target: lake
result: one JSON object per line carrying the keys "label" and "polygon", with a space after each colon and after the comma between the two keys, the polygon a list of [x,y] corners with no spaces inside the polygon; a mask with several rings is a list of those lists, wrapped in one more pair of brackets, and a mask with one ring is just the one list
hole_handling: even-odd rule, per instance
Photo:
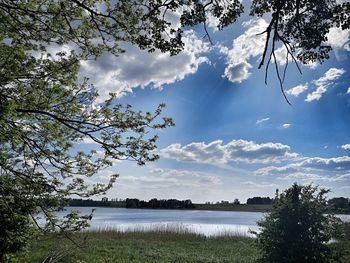
{"label": "lake", "polygon": [[[168,230],[192,232],[208,236],[229,235],[244,235],[251,236],[249,230],[257,231],[258,229],[256,222],[264,217],[264,213],[256,212],[224,211],[183,210],[139,209],[113,208],[109,208],[97,207],[90,225],[90,230],[107,230],[130,231]],[[86,214],[90,214],[93,207],[70,207],[64,212],[57,213],[61,217],[68,212],[72,210],[77,210],[81,211],[82,215]],[[340,215],[343,221],[350,222],[350,215]]]}

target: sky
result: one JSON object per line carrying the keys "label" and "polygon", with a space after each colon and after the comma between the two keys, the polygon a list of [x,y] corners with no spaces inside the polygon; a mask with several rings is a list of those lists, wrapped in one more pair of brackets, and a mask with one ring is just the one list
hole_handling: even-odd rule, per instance
{"label": "sky", "polygon": [[[117,92],[119,103],[129,103],[136,109],[152,112],[161,102],[167,105],[163,115],[173,117],[176,126],[159,132],[158,151],[161,160],[139,167],[133,161],[117,162],[91,179],[95,182],[107,180],[109,175],[117,172],[120,176],[112,189],[106,193],[108,198],[170,199],[190,199],[195,202],[214,202],[224,200],[232,202],[236,197],[242,202],[253,196],[274,196],[276,189],[284,190],[294,183],[318,185],[332,190],[328,197],[342,196],[350,198],[350,32],[331,28],[327,43],[333,47],[330,59],[321,64],[301,65],[301,75],[294,64],[289,64],[284,87],[291,106],[286,102],[280,90],[273,63],[270,67],[267,86],[264,82],[265,68],[257,69],[265,41],[265,35],[256,35],[268,27],[265,18],[254,18],[244,14],[236,23],[223,31],[217,31],[212,26],[217,22],[210,18],[209,29],[213,44],[208,43],[201,27],[186,30],[184,36],[185,48],[178,56],[171,56],[158,52],[148,53],[128,44],[122,45],[126,52],[118,57],[108,54],[103,55],[96,61],[82,61],[81,75],[88,76],[100,93],[100,101],[106,98],[109,92]],[[285,62],[285,52],[282,48],[277,51],[277,65],[282,68]],[[169,17],[174,24],[178,23],[175,17]]]}

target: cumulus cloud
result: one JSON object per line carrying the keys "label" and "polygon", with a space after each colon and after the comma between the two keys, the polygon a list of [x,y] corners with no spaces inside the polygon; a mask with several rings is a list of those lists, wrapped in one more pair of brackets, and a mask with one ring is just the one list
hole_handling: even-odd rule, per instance
{"label": "cumulus cloud", "polygon": [[256,121],[256,124],[259,125],[271,119],[268,117],[267,118],[263,118]]}
{"label": "cumulus cloud", "polygon": [[272,176],[282,180],[293,180],[313,182],[317,181],[332,182],[346,181],[350,180],[350,156],[343,156],[341,157],[324,158],[318,157],[307,157],[300,160],[302,161],[293,162],[289,164],[281,166],[269,166],[258,169],[253,173],[257,176]]}
{"label": "cumulus cloud", "polygon": [[340,147],[345,150],[349,150],[350,148],[350,144],[345,144]]}
{"label": "cumulus cloud", "polygon": [[350,179],[350,174],[337,175],[333,176],[328,176],[311,173],[308,173],[298,172],[296,173],[289,174],[287,175],[282,177],[278,177],[278,179],[287,180],[299,180],[311,182],[320,181],[334,182],[341,181],[345,181],[349,179]]}
{"label": "cumulus cloud", "polygon": [[329,32],[327,35],[327,40],[326,44],[330,45],[333,48],[346,49],[344,50],[350,51],[349,38],[350,40],[350,31],[349,29],[343,30],[340,28],[330,28]]}
{"label": "cumulus cloud", "polygon": [[350,86],[347,91],[347,94],[350,94]]}
{"label": "cumulus cloud", "polygon": [[229,81],[234,82],[240,83],[248,78],[251,73],[249,71],[250,68],[252,68],[251,64],[245,61],[242,61],[242,62],[234,64],[230,64],[225,68],[224,75],[225,76],[227,77]]}
{"label": "cumulus cloud", "polygon": [[255,171],[255,174],[258,175],[264,175],[262,176],[269,175],[280,175],[294,173],[299,171],[298,167],[292,164],[290,165],[283,166],[279,167],[271,166],[261,168]]}
{"label": "cumulus cloud", "polygon": [[118,57],[109,54],[105,54],[95,61],[83,61],[81,64],[81,76],[91,76],[90,80],[96,87],[100,94],[100,100],[107,99],[109,92],[114,92],[120,97],[131,92],[134,88],[138,87],[142,88],[151,85],[156,88],[160,88],[166,84],[170,84],[183,79],[187,76],[196,73],[199,67],[203,63],[207,63],[210,61],[202,54],[209,51],[209,45],[196,36],[193,30],[185,31],[183,39],[185,46],[183,52],[175,56],[171,56],[168,54],[157,51],[150,53],[130,44],[125,43],[123,48],[127,51]]}
{"label": "cumulus cloud", "polygon": [[304,84],[298,85],[286,91],[286,94],[296,97],[298,97],[301,93],[305,92],[308,88],[308,83]]}
{"label": "cumulus cloud", "polygon": [[258,18],[247,21],[242,24],[246,31],[238,37],[233,40],[232,48],[230,49],[223,47],[220,48],[220,52],[226,56],[227,60],[227,66],[224,74],[231,82],[235,82],[240,83],[248,78],[250,74],[249,70],[253,67],[248,61],[253,58],[262,54],[264,48],[266,36],[265,34],[258,35],[268,27],[268,23],[262,18]]}
{"label": "cumulus cloud", "polygon": [[298,164],[298,166],[306,168],[318,169],[323,170],[339,171],[340,170],[350,170],[350,156],[341,156],[343,157],[324,158],[316,157],[306,158],[305,160]]}
{"label": "cumulus cloud", "polygon": [[[343,156],[341,157],[324,158],[318,157],[311,157],[305,158],[301,161],[282,166],[276,167],[278,166],[270,166],[261,168],[255,171],[255,175],[264,176],[270,175],[271,176],[280,175],[299,174],[303,174],[307,173],[310,174],[310,171],[317,172],[315,171],[334,172],[345,172],[350,170],[350,156]],[[343,173],[337,176],[338,179],[345,178],[349,178],[349,173],[346,177]]]}
{"label": "cumulus cloud", "polygon": [[334,68],[330,68],[322,77],[312,82],[317,86],[316,90],[311,93],[308,94],[306,99],[305,100],[306,102],[310,102],[315,100],[319,100],[328,89],[333,82],[335,80],[339,79],[345,72],[345,70],[341,68],[342,69]]}
{"label": "cumulus cloud", "polygon": [[215,164],[226,164],[232,162],[257,163],[272,163],[274,162],[278,163],[282,161],[294,159],[298,156],[296,153],[292,153],[289,146],[279,143],[273,143],[271,142],[259,144],[252,141],[240,140],[233,140],[226,144],[224,144],[222,140],[217,140],[207,144],[203,142],[194,142],[183,146],[180,144],[172,144],[160,151],[162,156],[170,159],[174,159],[178,161]]}
{"label": "cumulus cloud", "polygon": [[291,124],[287,123],[286,123],[281,126],[283,129],[287,129],[291,127]]}

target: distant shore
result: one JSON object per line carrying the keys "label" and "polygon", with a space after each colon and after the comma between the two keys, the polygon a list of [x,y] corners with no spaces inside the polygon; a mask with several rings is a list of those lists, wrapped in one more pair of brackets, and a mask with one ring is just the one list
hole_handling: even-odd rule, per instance
{"label": "distant shore", "polygon": [[194,204],[195,206],[194,210],[199,210],[220,211],[235,211],[256,212],[268,212],[272,207],[272,205],[268,205],[260,204],[262,205],[250,204],[201,204]]}
{"label": "distant shore", "polygon": [[[108,200],[108,198],[102,198],[102,200],[82,199],[69,199],[68,202],[70,207],[96,207],[142,209],[151,209],[182,210],[197,210],[220,211],[233,211],[256,212],[267,212],[272,209],[273,201],[274,200],[267,197],[256,197],[248,199],[246,204],[224,201],[213,203],[194,203],[190,200],[184,200],[170,199],[164,200],[155,198],[148,201],[141,200],[134,198],[128,198],[124,200]],[[343,214],[350,215],[350,207],[342,208],[338,207],[334,202],[346,198],[333,198],[333,204],[330,204],[327,210],[328,213]]]}
{"label": "distant shore", "polygon": [[[193,204],[196,206],[193,208],[128,208],[124,206],[116,206],[94,205],[88,206],[72,205],[68,206],[71,207],[93,207],[116,208],[136,209],[155,210],[161,210],[159,209],[168,210],[196,210],[205,211],[203,210],[210,211],[226,211],[249,212],[258,212],[265,213],[270,211],[272,207],[272,205],[256,205],[244,204],[236,205],[228,204],[230,205],[213,204],[209,205],[205,204]],[[345,215],[350,215],[350,213],[348,212],[337,212],[334,214]]]}
{"label": "distant shore", "polygon": [[252,205],[242,204],[238,205],[228,204],[194,204],[194,207],[190,208],[139,208],[135,207],[133,208],[122,206],[115,206],[107,205],[96,204],[92,205],[70,205],[70,207],[95,207],[116,208],[141,209],[153,209],[157,210],[161,209],[172,210],[176,209],[177,210],[198,210],[219,211],[229,211],[260,212],[268,212],[272,207],[272,205]]}

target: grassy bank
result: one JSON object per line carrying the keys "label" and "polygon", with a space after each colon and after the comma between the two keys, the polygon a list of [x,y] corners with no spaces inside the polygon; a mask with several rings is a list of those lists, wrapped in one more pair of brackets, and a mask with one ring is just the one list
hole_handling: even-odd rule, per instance
{"label": "grassy bank", "polygon": [[208,263],[231,262],[243,263],[244,262],[256,262],[258,253],[252,244],[253,240],[246,237],[229,237],[207,238],[198,235],[186,233],[156,232],[145,232],[123,233],[112,231],[108,232],[92,232],[79,234],[74,236],[74,240],[81,243],[79,249],[70,241],[63,237],[55,235],[51,235],[43,237],[32,243],[29,249],[30,253],[24,254],[17,258],[15,262],[22,262],[33,263],[42,262],[50,254],[53,258],[62,256],[62,260],[57,262],[96,263],[101,262],[112,262],[125,263],[129,262],[146,263],[164,262],[193,263]]}
{"label": "grassy bank", "polygon": [[[80,263],[126,263],[130,262],[139,263],[233,263],[241,263],[256,262],[259,256],[259,252],[254,245],[254,239],[246,237],[237,237],[227,236],[206,238],[206,237],[186,232],[181,230],[176,232],[172,231],[167,231],[163,230],[148,232],[133,232],[125,233],[114,231],[92,232],[80,233],[71,237],[78,245],[73,244],[73,242],[62,236],[50,234],[33,241],[28,249],[28,253],[23,253],[14,260],[14,263],[33,263],[44,262],[45,259],[52,259],[45,262]],[[346,263],[350,262],[350,224],[345,224],[345,229],[346,237],[341,242],[330,244],[341,250],[349,252],[342,262]]]}

